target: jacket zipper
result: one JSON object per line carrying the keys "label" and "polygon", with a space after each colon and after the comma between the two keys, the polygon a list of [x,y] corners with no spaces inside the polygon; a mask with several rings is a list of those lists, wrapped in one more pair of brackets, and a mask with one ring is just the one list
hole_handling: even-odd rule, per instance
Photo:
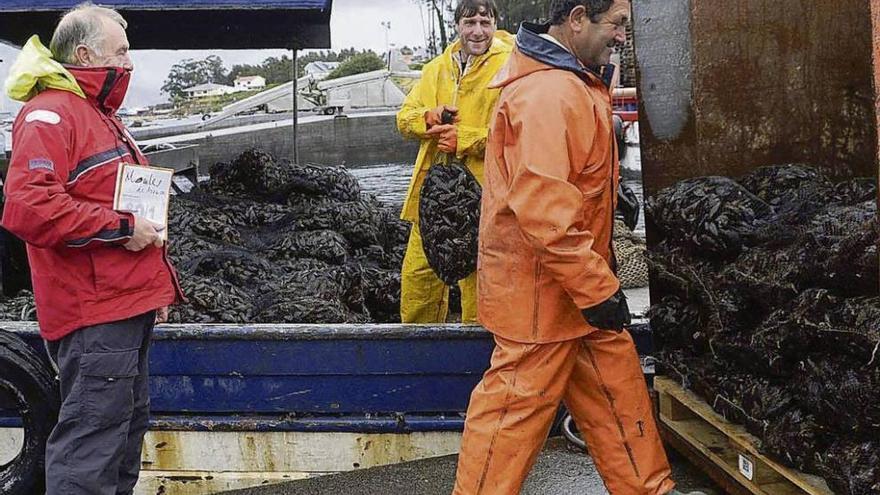
{"label": "jacket zipper", "polygon": [[613,112],[612,110],[611,125],[611,140],[612,158],[609,175],[610,191],[609,201],[610,203],[610,226],[611,226],[609,242],[609,248],[612,270],[616,277],[618,268],[617,263],[616,254],[614,250],[613,241],[615,229],[615,213],[614,196],[615,192],[614,173],[614,167],[616,162],[618,162],[618,152],[616,138],[614,131]]}
{"label": "jacket zipper", "polygon": [[[139,154],[136,144],[128,138],[121,123],[114,122],[112,117],[98,110],[98,112],[101,118],[111,130],[117,140],[121,140],[125,143],[131,154],[132,160],[136,163],[142,165]],[[180,302],[188,302],[179,283],[179,279],[172,265],[168,256],[167,242],[162,249],[162,259],[168,270],[176,293],[176,299]],[[106,108],[104,101],[109,94],[117,78],[116,71],[111,69],[105,81],[104,85],[98,98],[99,103],[102,108]]]}

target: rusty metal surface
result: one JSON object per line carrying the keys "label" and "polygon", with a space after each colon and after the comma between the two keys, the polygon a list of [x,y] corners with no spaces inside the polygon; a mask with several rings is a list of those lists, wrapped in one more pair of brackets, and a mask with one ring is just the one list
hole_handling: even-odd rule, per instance
{"label": "rusty metal surface", "polygon": [[706,175],[739,176],[763,165],[797,162],[816,164],[832,177],[877,176],[878,127],[872,55],[877,53],[878,35],[872,31],[871,7],[876,18],[877,0],[844,0],[837,2],[815,2],[807,0],[637,0],[633,1],[634,32],[639,79],[642,164],[646,196],[685,178]]}
{"label": "rusty metal surface", "polygon": [[[870,0],[872,27],[873,63],[874,85],[874,101],[875,115],[877,126],[878,144],[880,141],[880,0]],[[877,145],[878,168],[878,177],[880,177],[880,144]]]}

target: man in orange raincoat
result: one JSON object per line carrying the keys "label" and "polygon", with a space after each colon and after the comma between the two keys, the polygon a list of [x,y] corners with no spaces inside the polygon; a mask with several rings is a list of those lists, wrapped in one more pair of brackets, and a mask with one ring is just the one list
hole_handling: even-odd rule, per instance
{"label": "man in orange raincoat", "polygon": [[518,493],[546,438],[561,400],[566,404],[587,444],[599,471],[611,495],[655,495],[675,493],[670,469],[652,414],[652,406],[632,338],[622,327],[629,322],[629,311],[617,278],[611,244],[619,166],[613,131],[608,62],[613,49],[624,42],[630,7],[628,0],[552,0],[549,25],[522,24],[513,54],[492,83],[502,91],[494,113],[486,154],[478,260],[478,318],[494,336],[496,344],[489,369],[472,393],[461,447],[454,495],[505,495]]}

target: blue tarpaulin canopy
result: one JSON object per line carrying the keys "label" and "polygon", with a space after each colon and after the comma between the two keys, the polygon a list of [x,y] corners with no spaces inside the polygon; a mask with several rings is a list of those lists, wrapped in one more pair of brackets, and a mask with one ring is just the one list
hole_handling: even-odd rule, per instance
{"label": "blue tarpaulin canopy", "polygon": [[[129,23],[127,33],[132,49],[236,49],[259,48],[330,48],[329,24],[332,0],[265,0],[261,1],[199,0],[182,1],[164,0],[98,1],[97,4],[117,9]],[[83,0],[3,0],[0,4],[0,38],[14,44],[21,45],[31,34],[39,34],[47,45],[59,16]]]}

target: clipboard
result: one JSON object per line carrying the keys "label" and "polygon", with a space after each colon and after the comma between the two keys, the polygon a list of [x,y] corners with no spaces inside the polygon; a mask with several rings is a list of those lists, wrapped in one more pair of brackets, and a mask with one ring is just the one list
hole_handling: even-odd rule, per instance
{"label": "clipboard", "polygon": [[147,219],[163,227],[160,233],[163,240],[168,241],[168,213],[174,170],[167,168],[147,166],[125,163],[120,163],[117,170],[116,184],[113,203],[113,209],[117,211],[128,212]]}

